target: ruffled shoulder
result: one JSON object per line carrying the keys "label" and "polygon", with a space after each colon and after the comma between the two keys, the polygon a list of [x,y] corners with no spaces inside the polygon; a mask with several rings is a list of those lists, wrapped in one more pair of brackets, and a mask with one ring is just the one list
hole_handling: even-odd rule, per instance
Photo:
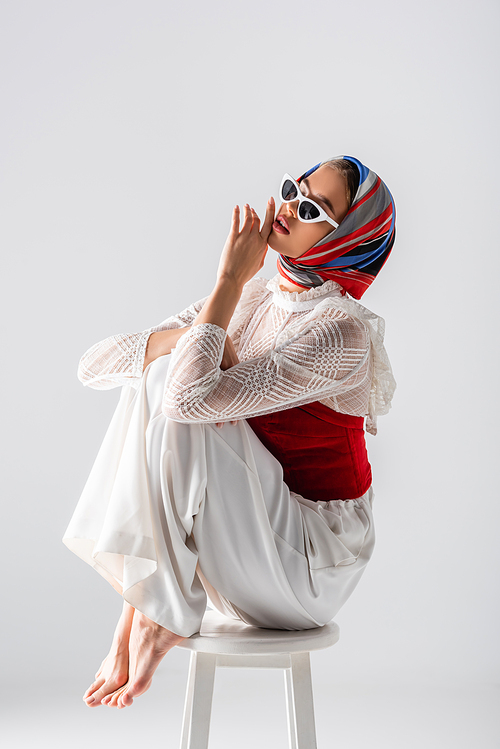
{"label": "ruffled shoulder", "polygon": [[295,338],[303,334],[306,328],[325,316],[338,316],[339,312],[363,324],[369,335],[373,369],[366,428],[369,433],[375,435],[377,431],[377,416],[388,414],[396,387],[396,383],[384,344],[385,328],[385,320],[347,295],[337,294],[332,289],[328,292],[324,289],[330,280],[315,289],[323,289],[323,298],[318,298],[316,304],[306,317],[302,317],[283,330],[277,338],[277,345],[285,346],[292,342]]}
{"label": "ruffled shoulder", "polygon": [[366,423],[366,430],[374,436],[377,432],[377,416],[388,414],[396,387],[396,383],[384,343],[385,331],[385,320],[352,298],[346,295],[339,300],[326,299],[322,307],[326,308],[332,306],[343,311],[348,315],[364,323],[369,333],[370,338],[373,369],[368,415]]}

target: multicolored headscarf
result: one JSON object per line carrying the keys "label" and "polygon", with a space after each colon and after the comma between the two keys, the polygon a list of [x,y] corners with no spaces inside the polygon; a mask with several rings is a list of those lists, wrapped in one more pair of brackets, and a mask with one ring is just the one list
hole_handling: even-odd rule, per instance
{"label": "multicolored headscarf", "polygon": [[[359,299],[375,278],[389,256],[395,240],[395,206],[391,193],[380,177],[352,156],[338,156],[328,160],[345,159],[355,163],[360,175],[359,186],[349,211],[338,227],[298,258],[279,255],[277,263],[279,273],[293,283],[306,288],[317,287],[330,278],[339,283],[354,298]],[[307,177],[326,162],[322,161],[304,173],[297,181],[299,182]]]}

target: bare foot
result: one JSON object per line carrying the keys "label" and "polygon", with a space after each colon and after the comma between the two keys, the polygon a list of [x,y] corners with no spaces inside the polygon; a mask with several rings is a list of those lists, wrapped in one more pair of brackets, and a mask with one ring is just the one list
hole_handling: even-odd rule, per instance
{"label": "bare foot", "polygon": [[115,631],[111,648],[109,653],[102,663],[95,676],[96,679],[84,694],[83,699],[89,707],[94,707],[100,705],[103,698],[113,693],[127,683],[129,663],[129,640],[135,609],[125,601],[123,609]]}
{"label": "bare foot", "polygon": [[120,709],[132,705],[134,698],[144,693],[150,687],[154,673],[159,664],[168,651],[185,638],[174,633],[162,627],[135,609],[129,643],[129,675],[128,682],[122,687],[104,699],[103,704]]}

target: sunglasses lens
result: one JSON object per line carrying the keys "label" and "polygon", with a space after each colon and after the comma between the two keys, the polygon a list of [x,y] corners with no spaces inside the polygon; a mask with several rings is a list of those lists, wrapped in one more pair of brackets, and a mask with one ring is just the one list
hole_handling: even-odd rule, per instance
{"label": "sunglasses lens", "polygon": [[299,207],[299,217],[306,221],[318,218],[320,214],[316,206],[308,201],[303,201]]}
{"label": "sunglasses lens", "polygon": [[282,200],[289,201],[294,200],[297,196],[297,190],[294,184],[290,180],[286,180],[283,184],[281,195]]}

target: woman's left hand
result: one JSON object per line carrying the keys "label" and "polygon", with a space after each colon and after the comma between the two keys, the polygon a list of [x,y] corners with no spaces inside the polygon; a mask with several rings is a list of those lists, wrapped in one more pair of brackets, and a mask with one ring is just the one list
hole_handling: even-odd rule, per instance
{"label": "woman's left hand", "polygon": [[260,219],[256,212],[247,203],[244,208],[244,219],[240,232],[240,215],[239,206],[234,207],[233,212],[231,229],[222,252],[217,273],[218,280],[228,278],[237,284],[241,289],[263,266],[267,250],[267,240],[271,232],[275,213],[274,199],[270,198],[267,205],[266,214],[262,229],[260,231]]}

